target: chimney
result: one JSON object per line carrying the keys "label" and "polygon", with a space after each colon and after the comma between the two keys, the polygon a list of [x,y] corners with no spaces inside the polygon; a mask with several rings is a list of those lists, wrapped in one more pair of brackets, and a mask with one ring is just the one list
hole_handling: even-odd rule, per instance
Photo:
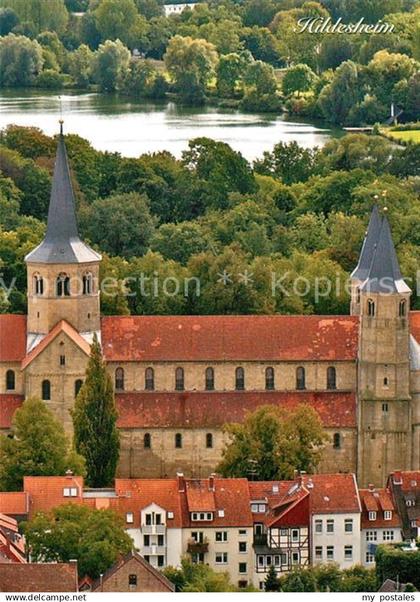
{"label": "chimney", "polygon": [[67,469],[65,473],[65,475],[68,479],[69,478],[73,477],[73,471],[71,469]]}
{"label": "chimney", "polygon": [[178,492],[185,492],[185,483],[184,474],[181,472],[177,472],[177,474]]}
{"label": "chimney", "polygon": [[215,478],[216,474],[212,472],[209,478],[209,490],[213,492],[215,491]]}
{"label": "chimney", "polygon": [[370,483],[368,486],[369,491],[373,492],[374,490],[375,492],[375,488],[374,484]]}

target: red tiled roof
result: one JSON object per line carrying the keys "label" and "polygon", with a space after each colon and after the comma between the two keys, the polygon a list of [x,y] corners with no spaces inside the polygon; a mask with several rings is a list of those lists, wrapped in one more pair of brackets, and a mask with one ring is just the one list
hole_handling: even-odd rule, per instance
{"label": "red tiled roof", "polygon": [[60,320],[53,328],[41,341],[22,361],[22,369],[26,368],[50,343],[57,335],[63,332],[77,345],[88,355],[90,354],[90,345],[69,323],[64,320]]}
{"label": "red tiled roof", "polygon": [[329,361],[354,360],[357,354],[359,317],[343,316],[326,316],[254,315],[250,316],[108,316],[102,318],[102,343],[105,357],[109,361],[212,361],[235,360],[239,361],[322,360]]}
{"label": "red tiled roof", "polygon": [[11,426],[13,417],[16,410],[22,406],[24,400],[24,396],[20,395],[8,394],[0,394],[0,429],[9,429]]}
{"label": "red tiled roof", "polygon": [[419,344],[420,344],[420,311],[411,311],[409,316],[410,320],[410,329],[411,333]]}
{"label": "red tiled roof", "polygon": [[158,428],[173,427],[196,428],[209,427],[217,428],[228,422],[242,422],[247,412],[252,412],[260,405],[273,404],[289,410],[296,408],[301,402],[312,406],[319,414],[324,427],[354,428],[356,424],[356,407],[355,394],[351,392],[318,392],[302,391],[280,392],[276,391],[266,392],[245,391],[241,392],[143,392],[121,393],[116,395],[119,414],[118,424],[119,428]]}
{"label": "red tiled roof", "polygon": [[196,512],[205,511],[214,512],[216,508],[215,496],[214,491],[210,488],[208,480],[202,479],[190,479],[186,481],[186,489],[187,503],[189,512]]}
{"label": "red tiled roof", "polygon": [[315,514],[332,513],[356,513],[361,511],[360,503],[356,481],[353,474],[326,474],[306,475],[302,476],[302,482],[311,495],[311,512]]}
{"label": "red tiled roof", "polygon": [[77,563],[22,564],[10,563],[1,564],[0,577],[0,592],[73,592],[78,591]]}
{"label": "red tiled roof", "polygon": [[0,362],[18,362],[22,360],[26,353],[26,316],[13,314],[0,314]]}
{"label": "red tiled roof", "polygon": [[0,513],[8,515],[14,516],[27,515],[29,507],[27,492],[0,492]]}
{"label": "red tiled roof", "polygon": [[[37,512],[43,511],[47,512],[57,506],[68,503],[75,503],[79,504],[83,503],[83,477],[73,476],[57,476],[53,477],[24,477],[24,491],[29,495],[29,510],[30,516]],[[78,494],[76,497],[68,497],[63,495],[64,488],[77,488]]]}
{"label": "red tiled roof", "polygon": [[284,509],[279,512],[275,510],[271,512],[271,519],[268,525],[270,527],[295,527],[305,525],[309,527],[310,521],[310,494],[305,488],[300,487],[293,500],[287,501]]}
{"label": "red tiled roof", "polygon": [[[391,495],[388,489],[381,488],[379,489],[373,488],[375,489],[360,489],[359,492],[362,508],[361,524],[363,529],[372,528],[376,528],[397,527],[401,526],[401,521],[399,516],[393,503]],[[388,520],[384,520],[384,511],[392,511],[392,518]],[[369,520],[369,512],[377,512],[375,521]]]}

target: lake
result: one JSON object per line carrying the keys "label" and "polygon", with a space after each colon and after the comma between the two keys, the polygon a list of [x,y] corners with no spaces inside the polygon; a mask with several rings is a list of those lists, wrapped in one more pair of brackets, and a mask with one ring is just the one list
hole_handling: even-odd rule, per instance
{"label": "lake", "polygon": [[50,135],[57,133],[60,113],[65,121],[65,132],[76,133],[89,140],[97,150],[117,151],[125,156],[137,156],[149,152],[168,150],[179,158],[191,139],[198,136],[205,136],[228,143],[249,160],[261,157],[264,151],[269,150],[279,141],[288,142],[295,141],[300,145],[307,148],[324,145],[330,138],[340,135],[340,131],[330,129],[325,125],[319,125],[301,120],[291,120],[284,116],[261,114],[248,114],[233,110],[210,107],[186,108],[170,102],[155,103],[137,102],[124,98],[93,93],[56,95],[56,93],[15,90],[0,93],[0,129],[9,124],[37,126]]}

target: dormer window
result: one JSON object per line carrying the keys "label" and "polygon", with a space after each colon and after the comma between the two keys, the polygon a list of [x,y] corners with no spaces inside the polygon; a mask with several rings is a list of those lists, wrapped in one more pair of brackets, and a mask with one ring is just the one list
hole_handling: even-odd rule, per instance
{"label": "dormer window", "polygon": [[377,516],[377,515],[376,511],[370,511],[369,514],[369,520],[371,521],[375,521]]}
{"label": "dormer window", "polygon": [[254,513],[265,513],[266,509],[266,504],[264,503],[251,503],[251,512]]}
{"label": "dormer window", "polygon": [[77,488],[72,487],[70,488],[64,488],[63,491],[63,496],[66,497],[77,497],[78,493],[78,492]]}
{"label": "dormer window", "polygon": [[375,303],[372,299],[368,299],[367,304],[367,313],[369,317],[374,317],[375,315]]}
{"label": "dormer window", "polygon": [[211,512],[193,512],[191,515],[192,521],[212,521],[213,519],[213,513]]}
{"label": "dormer window", "polygon": [[70,279],[68,275],[64,273],[62,273],[57,277],[56,284],[56,293],[57,297],[70,296]]}
{"label": "dormer window", "polygon": [[384,511],[384,520],[391,520],[392,518],[392,511]]}
{"label": "dormer window", "polygon": [[399,317],[405,317],[406,315],[406,300],[401,300],[399,304]]}

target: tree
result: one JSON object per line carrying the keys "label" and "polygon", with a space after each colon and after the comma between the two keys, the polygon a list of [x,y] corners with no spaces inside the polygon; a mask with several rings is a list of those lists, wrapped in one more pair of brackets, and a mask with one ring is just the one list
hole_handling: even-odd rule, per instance
{"label": "tree", "polygon": [[26,400],[16,412],[12,422],[11,437],[5,436],[0,436],[0,489],[10,491],[22,489],[24,476],[49,476],[64,475],[67,469],[71,469],[79,474],[83,474],[84,468],[83,459],[72,451],[64,431],[62,424],[41,400],[33,397]]}
{"label": "tree", "polygon": [[324,87],[321,92],[318,101],[325,118],[334,123],[341,124],[345,124],[348,118],[349,112],[361,97],[361,88],[359,76],[360,67],[352,61],[346,61],[338,67],[331,82]]}
{"label": "tree", "polygon": [[231,582],[227,572],[223,573],[215,572],[209,565],[193,563],[187,556],[181,559],[181,567],[177,568],[169,566],[165,568],[162,572],[176,587],[176,591],[187,592],[228,592],[235,591],[235,588]]}
{"label": "tree", "polygon": [[120,40],[125,43],[129,42],[130,32],[138,16],[137,9],[133,0],[102,0],[93,12],[95,19],[97,28],[103,41],[110,40]]}
{"label": "tree", "polygon": [[69,62],[69,71],[76,85],[85,88],[90,84],[92,76],[93,62],[94,54],[87,45],[81,44],[76,50],[69,54],[68,60]]}
{"label": "tree", "polygon": [[317,78],[311,68],[304,64],[297,64],[286,71],[282,81],[282,87],[284,95],[290,95],[296,93],[309,91],[313,86]]}
{"label": "tree", "polygon": [[24,530],[27,547],[33,562],[68,562],[75,559],[78,563],[79,575],[95,579],[105,572],[120,558],[129,553],[133,546],[133,542],[125,530],[122,519],[114,512],[108,509],[97,510],[88,506],[68,503],[54,508],[50,513],[39,513],[24,525]]}
{"label": "tree", "polygon": [[387,579],[395,579],[397,575],[401,583],[412,583],[418,590],[420,587],[420,549],[418,548],[408,553],[402,550],[400,546],[378,545],[375,556],[376,566],[376,574],[378,582],[382,583]]}
{"label": "tree", "polygon": [[77,396],[72,414],[74,429],[74,440],[76,449],[86,460],[86,480],[89,486],[96,487],[102,487],[109,486],[114,478],[119,456],[119,433],[116,426],[117,416],[112,382],[103,359],[99,343],[95,334],[91,349],[91,353],[86,373],[86,379]]}
{"label": "tree", "polygon": [[256,60],[260,60],[274,65],[278,65],[282,63],[278,47],[278,43],[275,37],[268,28],[264,27],[252,26],[254,27],[245,27],[240,31],[241,41],[243,42],[245,49],[251,53],[252,57]]}
{"label": "tree", "polygon": [[272,152],[264,152],[264,160],[255,162],[255,170],[259,173],[273,176],[279,179],[286,184],[290,184],[295,182],[306,181],[314,172],[318,155],[318,149],[305,149],[294,142],[286,143],[281,142],[276,144]]}
{"label": "tree", "polygon": [[270,567],[266,577],[264,581],[264,591],[269,592],[280,592],[280,583],[274,565],[270,565]]}
{"label": "tree", "polygon": [[21,23],[27,23],[32,27],[35,35],[43,31],[54,31],[61,35],[65,31],[69,16],[63,0],[48,0],[48,3],[44,0],[0,0],[0,6],[13,9],[18,17]]}
{"label": "tree", "polygon": [[152,240],[151,246],[152,250],[159,252],[165,259],[172,259],[180,263],[185,265],[191,256],[206,250],[209,246],[209,242],[203,228],[197,222],[182,222],[176,224],[172,223],[162,224]]}
{"label": "tree", "polygon": [[326,439],[319,416],[310,406],[303,404],[287,414],[276,406],[262,406],[252,413],[247,414],[242,424],[226,424],[224,430],[230,437],[230,441],[223,450],[222,459],[217,469],[224,477],[253,477],[258,480],[292,479],[295,470],[304,470],[308,472],[313,472],[320,460],[322,453],[322,447]]}
{"label": "tree", "polygon": [[95,80],[103,91],[113,91],[118,89],[124,75],[129,65],[130,59],[130,52],[120,40],[114,41],[108,40],[100,45],[95,55],[95,59],[93,65],[93,72]]}
{"label": "tree", "polygon": [[217,86],[218,94],[223,97],[233,97],[235,94],[236,88],[244,73],[246,68],[246,63],[244,59],[240,54],[235,53],[232,53],[221,56],[217,68]]}
{"label": "tree", "polygon": [[286,592],[316,592],[316,581],[311,569],[295,569],[280,578],[280,583],[281,591]]}
{"label": "tree", "polygon": [[0,36],[4,36],[10,33],[15,26],[19,23],[19,19],[15,12],[12,8],[0,8]]}
{"label": "tree", "polygon": [[211,78],[214,74],[218,59],[217,51],[213,45],[205,40],[201,39],[194,39],[190,37],[182,37],[178,35],[170,39],[164,58],[165,64],[168,71],[175,83],[176,89],[184,101],[194,104],[204,103],[207,86]]}
{"label": "tree", "polygon": [[82,210],[82,222],[83,230],[88,234],[89,238],[103,250],[113,255],[119,255],[127,258],[144,254],[149,246],[150,241],[154,232],[155,220],[150,214],[148,198],[144,195],[135,192],[110,196],[105,199],[99,199]]}
{"label": "tree", "polygon": [[276,12],[276,4],[271,0],[247,0],[244,4],[243,20],[244,26],[268,26],[272,20]]}
{"label": "tree", "polygon": [[18,36],[13,34],[9,34],[0,38],[0,87],[28,86],[33,84],[37,75],[40,73],[43,63],[42,50],[38,42],[29,39],[23,36]]}

